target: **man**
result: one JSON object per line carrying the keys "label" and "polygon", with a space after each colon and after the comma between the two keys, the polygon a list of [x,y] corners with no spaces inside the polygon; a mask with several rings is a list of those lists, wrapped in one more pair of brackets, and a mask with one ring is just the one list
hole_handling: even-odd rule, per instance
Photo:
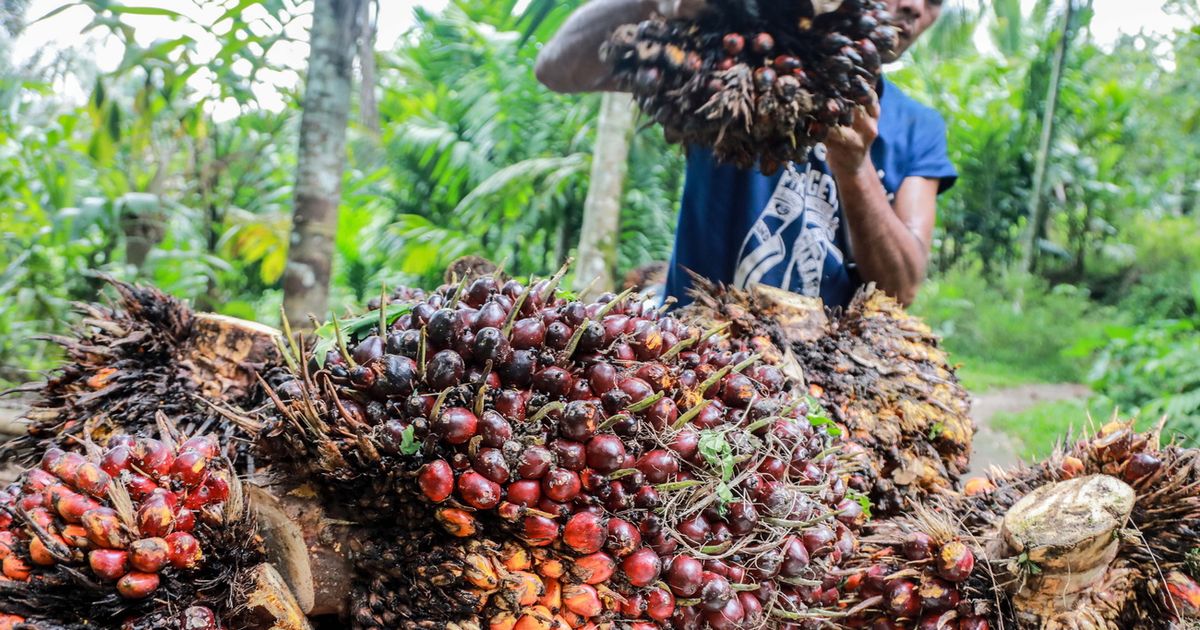
{"label": "man", "polygon": [[[914,101],[885,79],[879,85],[880,99],[858,110],[852,127],[835,128],[823,144],[816,145],[807,163],[792,164],[771,176],[718,163],[708,149],[689,148],[687,172],[674,252],[668,274],[666,293],[687,303],[691,272],[743,288],[759,282],[822,298],[830,306],[845,306],[865,281],[910,304],[926,274],[938,195],[953,186],[957,175],[947,156],[945,123],[937,112]],[[656,12],[668,17],[691,17],[704,9],[705,0],[592,0],[577,10],[539,54],[536,71],[540,82],[560,93],[617,89],[609,67],[599,59],[599,47],[619,25],[643,20]],[[895,17],[901,40],[895,58],[908,49],[940,16],[942,0],[885,0]]]}

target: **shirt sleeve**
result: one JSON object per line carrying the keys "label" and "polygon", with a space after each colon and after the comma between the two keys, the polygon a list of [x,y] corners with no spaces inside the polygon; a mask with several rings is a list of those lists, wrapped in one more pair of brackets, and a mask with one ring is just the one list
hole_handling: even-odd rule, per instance
{"label": "shirt sleeve", "polygon": [[928,110],[913,130],[914,136],[912,141],[913,158],[906,176],[927,178],[939,180],[939,194],[948,190],[957,182],[958,174],[948,155],[946,123],[936,111]]}

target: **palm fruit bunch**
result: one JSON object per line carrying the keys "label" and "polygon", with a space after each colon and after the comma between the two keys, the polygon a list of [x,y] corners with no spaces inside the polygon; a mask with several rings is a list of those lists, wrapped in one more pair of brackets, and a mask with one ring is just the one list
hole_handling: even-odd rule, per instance
{"label": "palm fruit bunch", "polygon": [[632,92],[644,112],[664,127],[668,139],[712,148],[718,158],[746,169],[756,165],[765,173],[773,173],[786,162],[805,160],[811,147],[823,140],[832,126],[851,126],[856,108],[873,100],[882,64],[898,46],[898,34],[883,3],[866,0],[843,0],[838,9],[818,15],[811,1],[777,2],[766,0],[713,0],[706,11],[693,20],[668,20],[658,17],[617,28],[600,53],[613,66],[615,79],[622,88]]}
{"label": "palm fruit bunch", "polygon": [[192,311],[186,304],[151,287],[136,286],[107,278],[119,298],[111,305],[77,304],[82,320],[73,337],[50,337],[66,351],[64,365],[44,383],[36,383],[18,389],[36,396],[25,416],[28,432],[0,448],[0,452],[30,465],[48,447],[79,451],[88,440],[102,446],[111,435],[153,436],[157,433],[156,414],[165,413],[183,433],[213,435],[219,440],[222,451],[236,461],[240,470],[253,469],[248,438],[257,427],[247,413],[267,401],[255,374],[270,378],[279,356],[274,346],[274,333],[259,325]]}
{"label": "palm fruit bunch", "polygon": [[798,628],[811,626],[839,605],[840,566],[852,556],[865,508],[848,488],[835,426],[790,387],[782,372],[725,335],[689,325],[625,294],[584,302],[556,291],[557,279],[526,285],[485,276],[435,291],[423,300],[382,304],[379,311],[334,326],[332,338],[294,356],[297,374],[273,390],[279,413],[261,435],[262,447],[290,478],[312,480],[329,514],[355,520],[363,528],[348,545],[356,573],[348,621],[355,628],[477,628],[525,630],[555,628]]}
{"label": "palm fruit bunch", "polygon": [[726,321],[734,339],[746,339],[818,399],[868,461],[852,480],[871,496],[873,514],[878,517],[896,516],[931,497],[954,490],[968,467],[973,433],[969,395],[959,383],[952,366],[936,335],[920,319],[907,313],[898,302],[872,287],[865,288],[842,312],[828,312],[820,301],[764,286],[744,291],[698,281],[694,302],[683,316],[706,326]]}
{"label": "palm fruit bunch", "polygon": [[969,480],[962,495],[940,497],[934,507],[912,516],[876,523],[864,541],[851,579],[859,627],[912,629],[939,628],[1008,628],[1168,630],[1200,624],[1200,519],[1200,451],[1160,442],[1159,431],[1137,434],[1130,423],[1115,421],[1037,464]]}
{"label": "palm fruit bunch", "polygon": [[164,431],[163,439],[114,436],[105,451],[93,446],[84,454],[49,448],[38,465],[23,472],[19,479],[0,493],[0,623],[28,623],[31,628],[116,627],[143,630],[166,628],[216,630],[232,620],[231,596],[239,587],[242,570],[261,559],[260,543],[250,521],[240,485],[226,458],[220,457],[217,438],[205,435],[179,441]]}

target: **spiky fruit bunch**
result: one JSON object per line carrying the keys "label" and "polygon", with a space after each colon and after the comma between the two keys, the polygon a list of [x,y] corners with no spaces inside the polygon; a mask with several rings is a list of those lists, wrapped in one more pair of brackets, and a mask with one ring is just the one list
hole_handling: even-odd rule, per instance
{"label": "spiky fruit bunch", "polygon": [[156,436],[156,414],[165,413],[184,433],[203,431],[218,438],[223,451],[245,470],[249,434],[256,428],[244,414],[266,400],[254,374],[260,373],[268,378],[279,359],[271,331],[255,324],[192,311],[187,305],[151,287],[135,286],[108,278],[119,298],[114,306],[79,304],[82,320],[73,337],[52,337],[65,350],[66,362],[48,381],[21,388],[38,396],[27,413],[28,433],[5,445],[3,450],[29,465],[48,447],[80,451],[85,441],[103,445],[111,435]]}
{"label": "spiky fruit bunch", "polygon": [[765,286],[743,291],[698,281],[694,304],[683,315],[706,326],[721,322],[730,323],[733,339],[746,338],[796,380],[803,382],[855,444],[862,446],[868,464],[855,479],[871,497],[873,513],[879,518],[899,514],[928,498],[955,489],[968,466],[974,428],[969,415],[970,401],[936,335],[918,318],[905,312],[898,302],[872,287],[865,288],[843,312],[828,313],[821,301]]}
{"label": "spiky fruit bunch", "polygon": [[[702,331],[622,294],[587,304],[558,294],[552,281],[528,285],[486,277],[446,288],[404,308],[387,305],[379,327],[351,336],[344,350],[304,364],[307,370],[276,390],[281,414],[263,438],[275,461],[289,462],[299,475],[320,480],[327,500],[379,529],[356,542],[359,573],[353,617],[356,627],[594,628],[712,628],[795,627],[839,602],[837,567],[852,554],[864,507],[848,496],[839,449],[825,420],[788,391],[783,373],[722,335]],[[361,331],[357,320],[344,328]]]}
{"label": "spiky fruit bunch", "polygon": [[219,454],[218,440],[206,434],[177,443],[171,439],[114,437],[106,451],[85,455],[53,448],[46,451],[37,467],[27,470],[0,495],[0,567],[5,579],[0,580],[0,612],[35,619],[53,614],[57,619],[103,627],[183,627],[180,609],[196,619],[211,618],[213,622],[196,628],[218,628],[214,610],[227,611],[240,569],[261,557],[242,497],[240,484]]}
{"label": "spiky fruit bunch", "polygon": [[[1056,453],[1041,464],[970,480],[963,495],[940,497],[936,513],[920,513],[914,518],[881,523],[863,545],[862,584],[857,603],[870,611],[859,618],[889,628],[957,627],[970,628],[1080,628],[1162,630],[1200,622],[1200,569],[1195,561],[1200,547],[1200,493],[1200,451],[1160,444],[1158,433],[1137,434],[1129,423],[1111,422],[1094,435]],[[919,617],[909,613],[917,606],[888,596],[901,582],[911,585],[921,605]],[[881,577],[887,586],[878,601],[864,585]],[[955,608],[940,608],[941,603],[959,599]],[[942,586],[951,586],[949,599],[942,594]],[[926,606],[929,597],[938,605]]]}
{"label": "spiky fruit bunch", "polygon": [[643,110],[664,127],[669,140],[712,147],[718,158],[745,168],[756,166],[770,174],[789,161],[805,160],[811,147],[823,140],[831,127],[851,125],[856,108],[873,100],[883,61],[898,45],[897,33],[882,3],[865,0],[845,0],[837,10],[817,16],[811,2],[760,2],[756,0],[717,0],[697,20],[664,20],[660,17],[618,28],[602,51],[603,58],[613,65],[617,83],[634,94]]}

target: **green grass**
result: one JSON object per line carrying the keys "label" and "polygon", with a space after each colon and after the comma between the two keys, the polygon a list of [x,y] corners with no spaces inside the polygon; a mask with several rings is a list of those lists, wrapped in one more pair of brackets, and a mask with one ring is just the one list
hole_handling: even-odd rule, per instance
{"label": "green grass", "polygon": [[[1043,458],[1051,452],[1060,440],[1064,439],[1068,434],[1079,435],[1083,429],[1098,428],[1113,418],[1114,409],[1095,396],[1092,400],[1076,399],[1040,403],[1024,411],[1016,413],[999,413],[991,419],[991,426],[1011,437],[1018,448],[1018,455],[1027,460],[1037,460]],[[1136,418],[1135,427],[1143,431],[1153,428],[1156,420],[1148,418]]]}
{"label": "green grass", "polygon": [[978,394],[997,389],[1003,389],[1028,384],[1043,382],[1040,378],[1026,370],[1021,370],[1010,365],[977,357],[966,357],[951,356],[951,361],[959,365],[957,373],[961,383],[971,394]]}

